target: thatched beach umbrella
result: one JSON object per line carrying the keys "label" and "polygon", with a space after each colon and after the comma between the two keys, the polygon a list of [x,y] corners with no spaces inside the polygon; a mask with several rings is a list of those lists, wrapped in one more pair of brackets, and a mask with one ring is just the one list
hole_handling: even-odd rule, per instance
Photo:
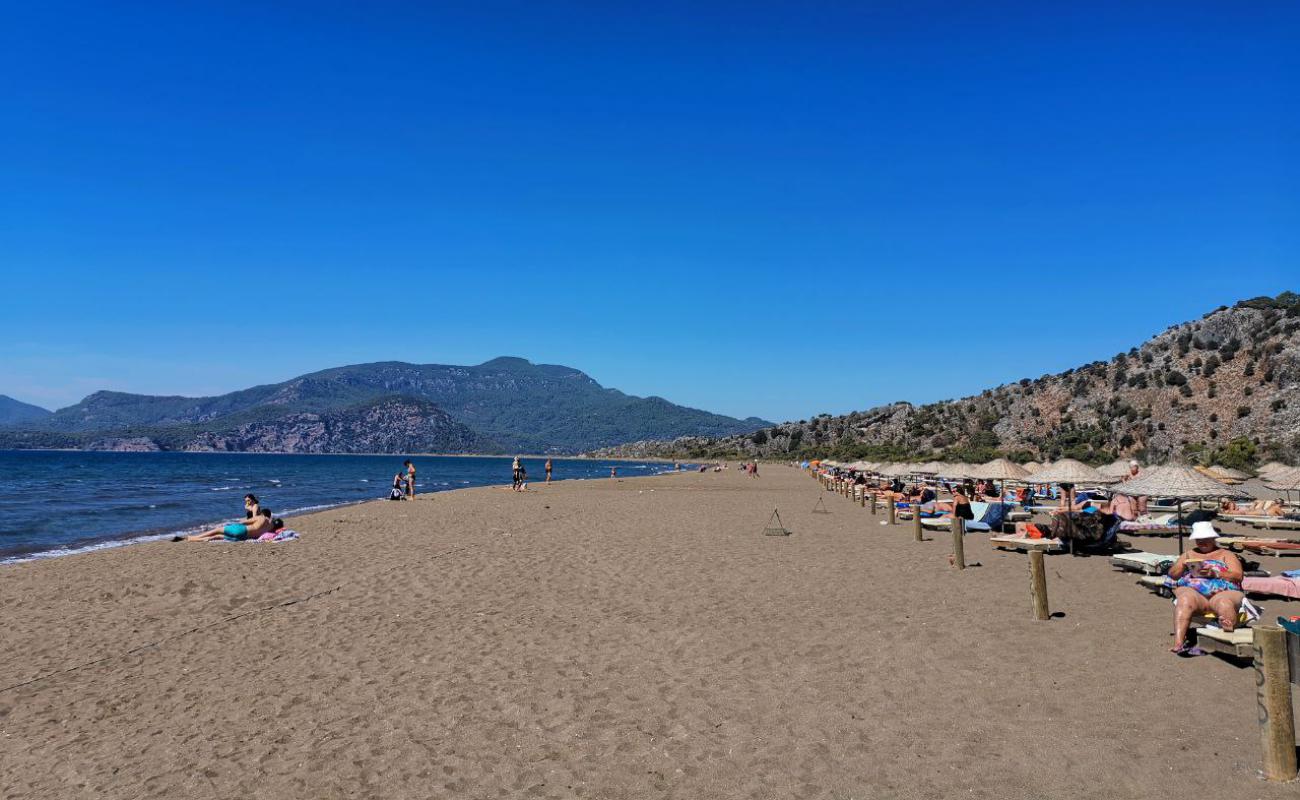
{"label": "thatched beach umbrella", "polygon": [[1181,505],[1182,500],[1213,498],[1250,498],[1247,493],[1228,485],[1185,465],[1166,465],[1147,468],[1138,476],[1117,486],[1115,492],[1131,496],[1161,496],[1174,497],[1179,501],[1178,522],[1178,544],[1180,555],[1183,550],[1183,519]]}
{"label": "thatched beach umbrella", "polygon": [[988,480],[1000,480],[999,497],[1005,497],[1005,484],[1007,480],[1021,481],[1030,475],[1029,471],[1005,458],[996,458],[984,464],[973,467],[971,471],[972,477]]}
{"label": "thatched beach umbrella", "polygon": [[1258,476],[1267,479],[1272,473],[1291,468],[1281,462],[1273,461],[1261,467],[1256,471]]}
{"label": "thatched beach umbrella", "polygon": [[1209,468],[1212,472],[1232,480],[1243,481],[1251,477],[1251,476],[1244,472],[1239,470],[1216,464]]}
{"label": "thatched beach umbrella", "polygon": [[1025,476],[1023,480],[1030,483],[1057,484],[1077,484],[1081,483],[1098,484],[1108,484],[1117,482],[1117,478],[1107,476],[1095,469],[1076,460],[1067,458],[1055,462]]}
{"label": "thatched beach umbrella", "polygon": [[1265,484],[1270,488],[1285,492],[1289,502],[1291,492],[1300,490],[1300,468],[1290,467],[1273,471],[1269,477],[1265,479]]}
{"label": "thatched beach umbrella", "polygon": [[1115,461],[1098,468],[1098,471],[1105,475],[1112,477],[1121,478],[1129,474],[1130,467],[1127,459],[1118,459]]}
{"label": "thatched beach umbrella", "polygon": [[1289,487],[1293,489],[1300,488],[1300,468],[1294,467],[1289,467],[1273,471],[1270,476],[1264,479],[1266,484],[1273,488],[1277,488],[1284,489]]}

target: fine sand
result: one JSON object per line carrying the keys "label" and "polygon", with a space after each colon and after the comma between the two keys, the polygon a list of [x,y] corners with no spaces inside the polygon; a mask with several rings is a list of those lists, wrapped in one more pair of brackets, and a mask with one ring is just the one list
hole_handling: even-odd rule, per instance
{"label": "fine sand", "polygon": [[[1098,558],[1049,558],[1050,622],[1030,620],[1027,558],[990,550],[984,536],[968,536],[967,559],[981,566],[954,571],[946,533],[917,544],[907,523],[892,529],[794,469],[764,466],[761,479],[731,472],[561,483],[518,495],[500,487],[427,495],[412,503],[379,502],[294,518],[303,540],[285,544],[149,544],[0,568],[0,798],[428,798],[433,797],[756,798],[1145,798],[1173,792],[1207,797],[1292,798],[1296,788],[1262,783],[1253,673],[1216,657],[1180,660],[1168,653],[1171,607]],[[774,506],[793,536],[762,535]],[[820,494],[832,514],[810,513]]]}

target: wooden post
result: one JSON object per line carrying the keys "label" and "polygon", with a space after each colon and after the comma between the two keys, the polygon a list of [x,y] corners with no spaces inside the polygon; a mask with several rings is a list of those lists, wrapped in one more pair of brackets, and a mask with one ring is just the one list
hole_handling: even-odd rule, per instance
{"label": "wooden post", "polygon": [[1050,616],[1044,562],[1044,552],[1039,549],[1034,549],[1029,552],[1029,559],[1031,583],[1031,594],[1033,617],[1037,620],[1048,620]]}
{"label": "wooden post", "polygon": [[915,541],[919,542],[923,541],[923,534],[922,519],[919,504],[913,504],[913,520]]}
{"label": "wooden post", "polygon": [[896,525],[896,504],[891,492],[890,496],[887,500],[887,504],[888,524],[891,526]]}
{"label": "wooden post", "polygon": [[874,517],[877,513],[877,498],[875,494],[872,494],[870,500],[870,512]]}
{"label": "wooden post", "polygon": [[867,503],[867,487],[864,483],[861,488],[860,501],[860,506],[865,508]]}
{"label": "wooden post", "polygon": [[954,566],[960,570],[964,570],[966,567],[964,556],[964,520],[954,514],[951,525],[951,529],[953,537],[954,557]]}
{"label": "wooden post", "polygon": [[1265,778],[1271,781],[1291,781],[1297,774],[1296,748],[1287,649],[1287,632],[1279,627],[1255,627],[1253,635],[1254,668],[1257,690],[1258,718],[1260,726]]}

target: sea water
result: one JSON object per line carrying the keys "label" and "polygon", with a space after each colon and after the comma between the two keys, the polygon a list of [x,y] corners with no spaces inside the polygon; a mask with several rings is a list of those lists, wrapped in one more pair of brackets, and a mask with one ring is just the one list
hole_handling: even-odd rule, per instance
{"label": "sea water", "polygon": [[[243,517],[243,494],[253,493],[279,517],[388,496],[395,473],[404,470],[402,456],[243,454],[231,453],[133,453],[42,451],[0,451],[0,563],[61,555],[197,531]],[[431,456],[411,458],[417,469],[417,494],[511,482],[511,457]],[[611,466],[618,466],[620,478],[650,475],[670,470],[672,465],[657,463],[554,458],[554,480],[609,478]],[[544,459],[523,459],[530,483],[544,480]]]}

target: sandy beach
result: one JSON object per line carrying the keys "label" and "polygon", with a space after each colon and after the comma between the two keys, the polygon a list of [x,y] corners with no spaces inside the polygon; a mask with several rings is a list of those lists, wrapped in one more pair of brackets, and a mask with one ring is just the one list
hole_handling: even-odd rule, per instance
{"label": "sandy beach", "polygon": [[[0,584],[0,794],[5,798],[425,798],[429,797],[1140,798],[1180,791],[1212,797],[1290,797],[1296,789],[1262,782],[1253,672],[1217,658],[1178,659],[1169,654],[1171,607],[1099,558],[1051,557],[1047,567],[1054,620],[1031,621],[1026,556],[990,550],[984,535],[967,537],[968,570],[951,569],[946,534],[917,544],[907,523],[892,529],[844,498],[825,493],[829,516],[810,513],[821,490],[795,469],[767,466],[757,480],[737,472],[559,483],[519,495],[497,487],[426,495],[411,503],[374,502],[291,519],[303,540],[284,544],[150,544],[4,567]],[[761,535],[775,507],[793,536]],[[1173,549],[1173,542],[1141,539],[1144,549]]]}

